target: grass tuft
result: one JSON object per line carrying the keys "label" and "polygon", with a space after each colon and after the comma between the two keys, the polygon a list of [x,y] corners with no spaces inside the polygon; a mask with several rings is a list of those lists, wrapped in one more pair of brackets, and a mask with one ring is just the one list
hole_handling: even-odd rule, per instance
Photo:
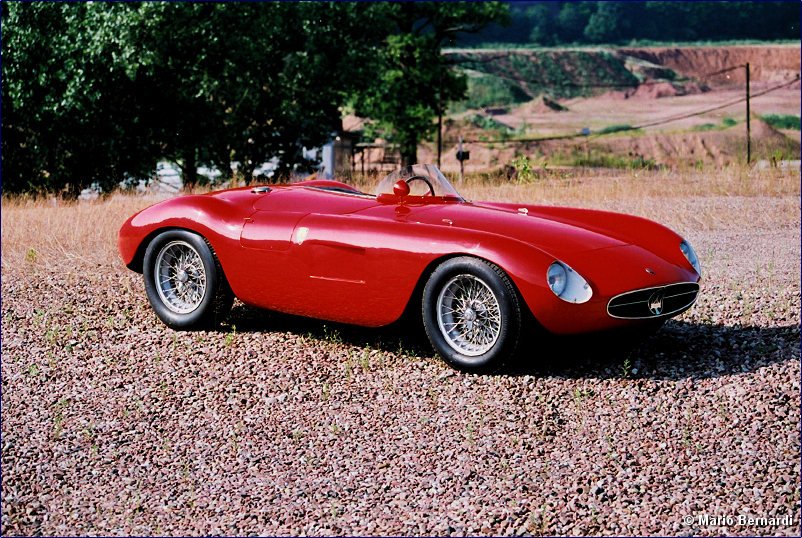
{"label": "grass tuft", "polygon": [[762,120],[773,127],[779,129],[785,129],[802,130],[802,119],[799,115],[783,114],[767,114],[760,117]]}

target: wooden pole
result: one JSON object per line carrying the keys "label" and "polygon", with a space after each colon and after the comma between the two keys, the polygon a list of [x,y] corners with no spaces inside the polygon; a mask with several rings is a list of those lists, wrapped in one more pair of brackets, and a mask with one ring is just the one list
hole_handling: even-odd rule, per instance
{"label": "wooden pole", "polygon": [[[464,176],[464,160],[460,157],[460,162],[459,183],[462,187]],[[459,138],[459,144],[458,148],[459,152],[459,155],[462,155],[463,147],[463,138],[461,135]]]}
{"label": "wooden pole", "polygon": [[438,169],[441,165],[442,141],[442,117],[443,113],[442,104],[442,65],[439,72],[438,102],[438,120],[437,143],[437,163]]}
{"label": "wooden pole", "polygon": [[750,65],[747,61],[745,65],[746,73],[746,120],[747,142],[747,166],[751,161],[751,130],[750,97]]}

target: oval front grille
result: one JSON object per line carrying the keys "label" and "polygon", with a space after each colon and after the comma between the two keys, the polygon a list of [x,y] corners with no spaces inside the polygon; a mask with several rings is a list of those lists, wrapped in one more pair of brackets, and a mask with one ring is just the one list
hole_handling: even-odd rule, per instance
{"label": "oval front grille", "polygon": [[696,300],[700,286],[695,283],[681,283],[664,286],[643,289],[625,293],[617,296],[610,300],[607,307],[608,314],[612,317],[626,319],[652,318],[675,315],[689,308]]}

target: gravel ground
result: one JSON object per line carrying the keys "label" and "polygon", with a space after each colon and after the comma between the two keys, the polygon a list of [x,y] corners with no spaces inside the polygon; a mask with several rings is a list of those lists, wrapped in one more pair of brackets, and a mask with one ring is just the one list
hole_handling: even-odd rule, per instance
{"label": "gravel ground", "polygon": [[[788,228],[702,232],[690,237],[705,264],[703,291],[697,306],[644,341],[626,346],[607,340],[528,342],[526,357],[497,376],[467,375],[450,370],[403,327],[367,330],[266,313],[236,305],[229,324],[214,332],[176,333],[159,323],[147,304],[141,278],[117,265],[4,268],[2,276],[2,534],[324,535],[553,535],[800,535],[800,237],[798,221]],[[738,516],[777,518],[739,525]]]}

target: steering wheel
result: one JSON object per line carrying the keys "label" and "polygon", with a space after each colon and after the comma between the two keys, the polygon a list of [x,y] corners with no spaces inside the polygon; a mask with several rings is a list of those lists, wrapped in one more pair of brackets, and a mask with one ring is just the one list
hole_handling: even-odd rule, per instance
{"label": "steering wheel", "polygon": [[423,196],[434,196],[434,190],[433,186],[429,180],[426,176],[416,175],[405,180],[407,184],[417,180],[425,183],[429,189],[427,193],[423,194]]}

